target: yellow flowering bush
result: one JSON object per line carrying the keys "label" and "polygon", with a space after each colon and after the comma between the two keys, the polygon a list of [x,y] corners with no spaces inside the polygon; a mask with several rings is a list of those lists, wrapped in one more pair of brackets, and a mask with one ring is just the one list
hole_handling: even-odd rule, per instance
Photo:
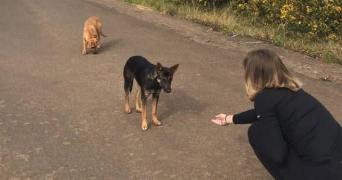
{"label": "yellow flowering bush", "polygon": [[316,40],[320,39],[329,40],[341,40],[342,34],[342,0],[169,0],[176,4],[186,4],[184,3],[198,4],[206,8],[218,8],[230,6],[237,15],[242,15],[249,18],[253,22],[260,23],[264,25],[272,25],[277,26],[281,25],[285,29],[288,36],[305,36]]}
{"label": "yellow flowering bush", "polygon": [[247,16],[254,22],[260,22],[264,25],[283,25],[289,36],[296,35],[306,36],[312,39],[340,40],[342,33],[342,0],[267,0],[231,0],[231,6],[237,14]]}

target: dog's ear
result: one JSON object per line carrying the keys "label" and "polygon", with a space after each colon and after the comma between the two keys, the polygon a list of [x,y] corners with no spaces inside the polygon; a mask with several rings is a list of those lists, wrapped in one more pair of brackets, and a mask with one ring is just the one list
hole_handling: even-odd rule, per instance
{"label": "dog's ear", "polygon": [[175,73],[178,68],[179,64],[177,64],[171,67],[170,68],[171,72],[174,73]]}
{"label": "dog's ear", "polygon": [[162,70],[163,66],[158,62],[156,68],[156,72],[158,73]]}

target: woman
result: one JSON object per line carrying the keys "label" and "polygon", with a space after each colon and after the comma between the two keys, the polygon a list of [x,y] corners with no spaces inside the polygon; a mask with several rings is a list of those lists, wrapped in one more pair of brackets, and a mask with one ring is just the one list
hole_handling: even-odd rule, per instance
{"label": "woman", "polygon": [[253,123],[248,130],[249,141],[255,153],[264,166],[275,179],[302,180],[342,180],[342,128],[325,107],[320,102],[303,90],[301,88],[301,83],[293,77],[276,54],[268,50],[256,50],[249,53],[243,62],[245,73],[245,84],[248,98],[254,102],[255,108],[241,113],[233,115],[219,114],[211,121],[220,125]]}

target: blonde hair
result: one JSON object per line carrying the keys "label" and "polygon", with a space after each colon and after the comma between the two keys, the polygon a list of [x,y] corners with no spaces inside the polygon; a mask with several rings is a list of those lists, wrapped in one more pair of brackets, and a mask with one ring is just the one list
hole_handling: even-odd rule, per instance
{"label": "blonde hair", "polygon": [[243,60],[243,64],[245,71],[245,85],[247,93],[248,98],[252,101],[254,101],[255,96],[259,93],[265,88],[285,88],[289,89],[294,92],[296,92],[302,87],[302,83],[291,74],[285,66],[278,55],[271,51],[267,50],[261,50],[255,50],[248,53],[247,57]]}

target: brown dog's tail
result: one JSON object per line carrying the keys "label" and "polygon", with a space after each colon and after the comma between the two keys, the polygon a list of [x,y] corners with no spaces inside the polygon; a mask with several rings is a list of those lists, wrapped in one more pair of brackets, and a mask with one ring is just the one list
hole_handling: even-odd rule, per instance
{"label": "brown dog's tail", "polygon": [[102,33],[102,29],[100,29],[100,34],[104,37],[108,37]]}
{"label": "brown dog's tail", "polygon": [[99,19],[97,19],[98,27],[98,34],[102,35],[103,37],[107,37],[107,36],[103,34],[102,29],[102,21]]}
{"label": "brown dog's tail", "polygon": [[98,29],[99,31],[99,35],[100,33],[103,37],[107,37],[107,36],[103,34],[102,29],[102,24],[100,20],[99,24],[100,24],[98,28],[100,29]]}

